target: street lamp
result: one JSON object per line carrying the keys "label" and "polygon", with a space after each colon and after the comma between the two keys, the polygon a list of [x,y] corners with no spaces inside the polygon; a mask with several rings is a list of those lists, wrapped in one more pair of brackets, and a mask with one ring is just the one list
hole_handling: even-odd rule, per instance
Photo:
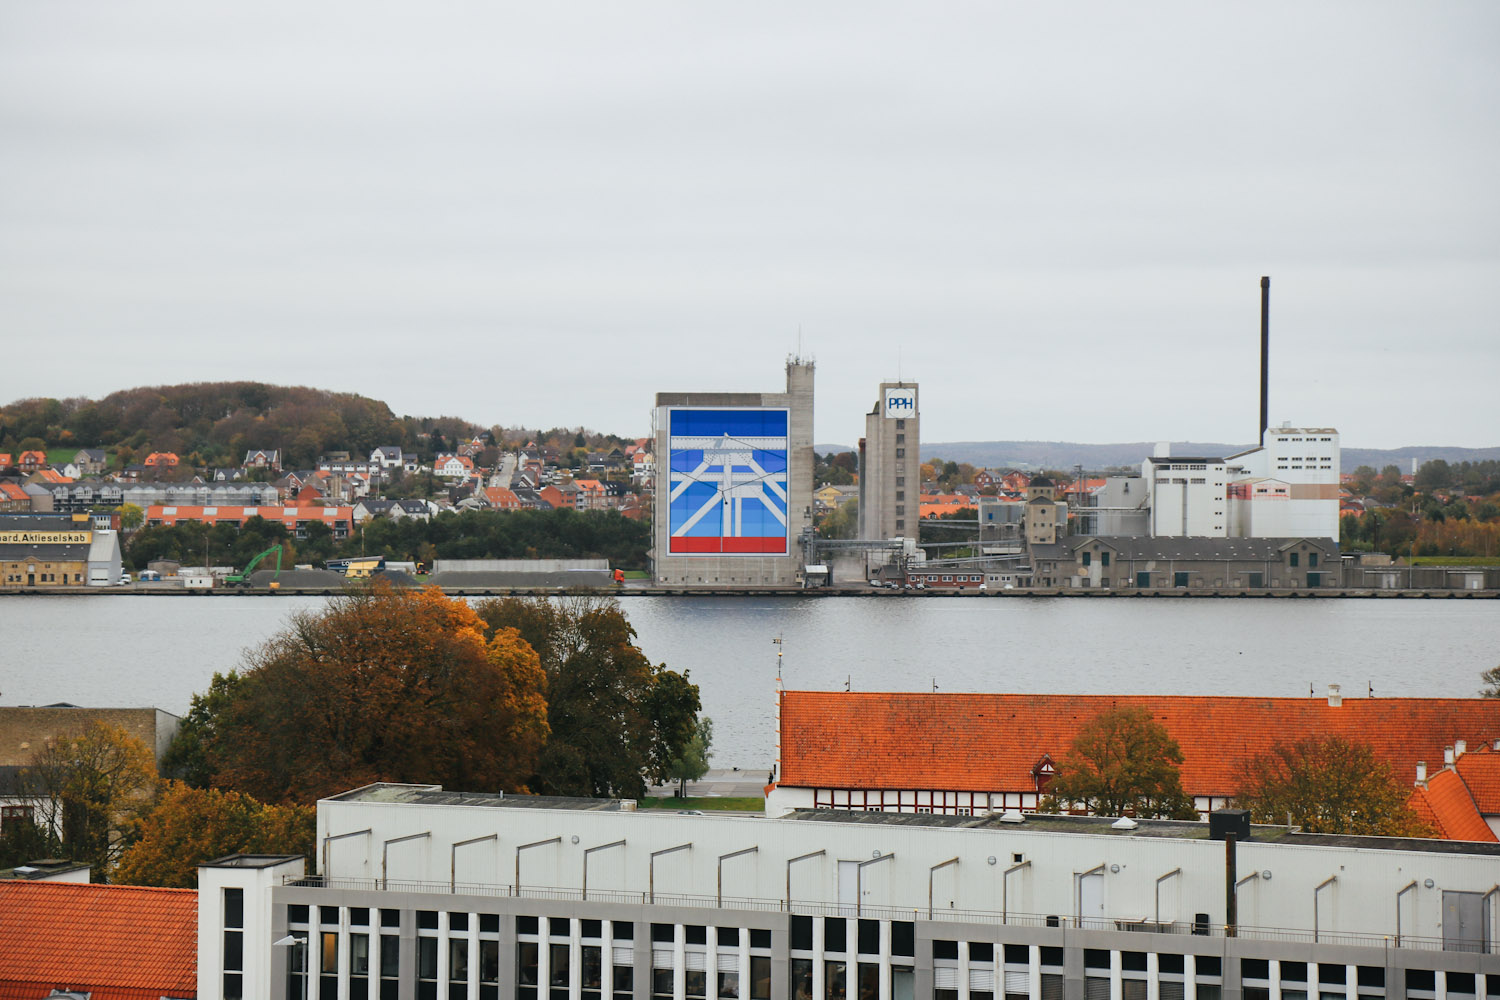
{"label": "street lamp", "polygon": [[[285,947],[292,948],[298,945],[307,945],[310,938],[290,934],[272,943],[272,947]],[[304,956],[302,986],[301,995],[304,1000],[309,994],[310,962],[310,948],[304,948]]]}

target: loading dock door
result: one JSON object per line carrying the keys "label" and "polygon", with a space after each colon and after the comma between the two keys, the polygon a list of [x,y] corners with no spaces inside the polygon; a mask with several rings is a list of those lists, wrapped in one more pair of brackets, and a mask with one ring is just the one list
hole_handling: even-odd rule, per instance
{"label": "loading dock door", "polygon": [[1476,892],[1445,891],[1443,893],[1443,913],[1442,917],[1443,949],[1448,951],[1483,953],[1488,950],[1489,930],[1483,894]]}

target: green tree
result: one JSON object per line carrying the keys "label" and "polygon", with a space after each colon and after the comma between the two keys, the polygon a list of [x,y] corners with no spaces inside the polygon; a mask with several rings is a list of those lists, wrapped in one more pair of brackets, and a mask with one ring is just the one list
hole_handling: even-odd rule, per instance
{"label": "green tree", "polygon": [[853,539],[858,535],[859,511],[859,500],[856,498],[845,501],[837,507],[824,514],[817,527],[818,537],[830,539]]}
{"label": "green tree", "polygon": [[1486,686],[1479,692],[1481,697],[1490,698],[1500,698],[1500,665],[1483,672],[1481,676],[1482,680]]}
{"label": "green tree", "polygon": [[1389,764],[1378,759],[1369,744],[1356,743],[1335,735],[1312,736],[1290,743],[1278,743],[1266,753],[1245,762],[1241,769],[1237,804],[1250,810],[1253,823],[1290,823],[1312,833],[1371,835],[1380,836],[1429,836],[1431,831],[1408,805],[1410,788],[1396,778]]}
{"label": "green tree", "polygon": [[1048,808],[1079,806],[1096,815],[1154,818],[1197,818],[1197,811],[1181,786],[1179,768],[1184,758],[1177,743],[1147,709],[1139,707],[1113,707],[1082,726],[1070,748],[1058,764],[1057,773],[1047,787]]}
{"label": "green tree", "polygon": [[140,528],[144,522],[144,511],[137,504],[125,503],[120,506],[119,510],[121,530],[127,532],[132,532]]}
{"label": "green tree", "polygon": [[50,738],[19,772],[20,797],[33,809],[33,819],[58,854],[93,866],[96,878],[107,878],[129,838],[136,816],[152,801],[158,780],[151,749],[122,729],[93,720],[76,735]]}
{"label": "green tree", "polygon": [[538,652],[548,679],[548,721],[551,733],[540,760],[537,785],[548,793],[565,795],[641,797],[649,780],[666,780],[669,766],[694,734],[700,705],[698,687],[664,665],[653,665],[634,643],[635,633],[615,599],[579,595],[559,601],[515,598],[493,599],[476,604],[476,611],[492,629],[513,628]]}
{"label": "green tree", "polygon": [[162,772],[165,777],[175,779],[195,788],[206,788],[211,784],[214,774],[214,766],[209,755],[217,732],[218,720],[234,701],[242,682],[240,675],[232,670],[226,674],[215,672],[207,692],[193,695],[188,713],[182,720],[162,760]]}
{"label": "green tree", "polygon": [[116,870],[117,881],[132,884],[196,889],[196,874],[199,864],[234,853],[300,855],[313,858],[315,847],[316,809],[310,805],[269,806],[239,792],[195,788],[179,782],[168,782],[155,808],[141,820],[135,841],[123,852]]}
{"label": "green tree", "polygon": [[698,723],[692,736],[682,748],[680,754],[669,763],[668,770],[669,777],[678,782],[678,798],[685,798],[687,782],[698,781],[709,771],[709,761],[712,755],[712,720],[704,716]]}

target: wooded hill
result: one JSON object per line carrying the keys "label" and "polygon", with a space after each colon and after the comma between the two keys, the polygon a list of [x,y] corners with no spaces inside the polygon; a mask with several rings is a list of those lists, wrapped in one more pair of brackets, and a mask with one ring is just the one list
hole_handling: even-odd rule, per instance
{"label": "wooded hill", "polygon": [[399,446],[426,459],[477,436],[488,435],[498,443],[515,446],[531,440],[561,448],[586,447],[598,450],[624,443],[622,438],[572,428],[544,431],[482,426],[458,417],[397,417],[385,402],[351,393],[342,393],[302,386],[280,386],[254,382],[208,382],[120,390],[99,400],[39,398],[22,399],[0,408],[0,452],[102,447],[112,452],[114,468],[138,461],[154,450],[178,453],[186,465],[205,467],[239,465],[248,449],[280,449],[284,468],[311,468],[319,456],[335,450],[365,457],[377,446]]}

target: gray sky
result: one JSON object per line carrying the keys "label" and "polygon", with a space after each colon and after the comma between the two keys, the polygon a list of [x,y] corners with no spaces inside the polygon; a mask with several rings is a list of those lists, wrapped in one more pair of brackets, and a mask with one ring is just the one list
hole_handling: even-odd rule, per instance
{"label": "gray sky", "polygon": [[1202,4],[807,3],[47,3],[0,0],[0,402],[31,395],[98,395],[133,385],[244,378],[352,390],[385,399],[398,413],[457,414],[478,421],[646,433],[655,391],[778,391],[785,356],[800,347],[818,361],[817,441],[853,443],[882,378],[921,381],[925,439],[1251,440],[1257,425],[1259,275],[1272,275],[1272,421],[1339,426],[1348,446],[1500,445],[1500,5],[1493,3]]}

